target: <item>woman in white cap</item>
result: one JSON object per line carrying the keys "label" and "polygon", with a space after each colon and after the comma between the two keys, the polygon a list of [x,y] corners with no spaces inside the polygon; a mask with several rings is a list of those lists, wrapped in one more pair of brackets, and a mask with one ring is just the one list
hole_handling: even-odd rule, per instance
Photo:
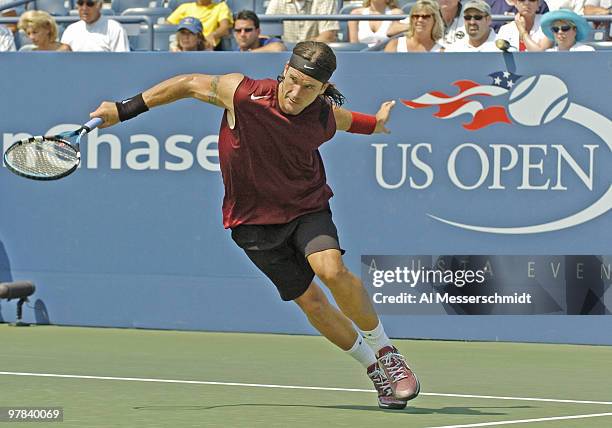
{"label": "woman in white cap", "polygon": [[203,35],[203,28],[200,20],[194,17],[186,17],[179,22],[176,34],[176,46],[172,46],[170,50],[173,52],[198,51],[213,50]]}
{"label": "woman in white cap", "polygon": [[564,9],[560,9],[546,14],[542,17],[541,26],[544,33],[548,38],[554,42],[554,47],[547,49],[547,51],[595,51],[593,47],[584,44],[580,42],[588,38],[590,31],[590,27],[586,19],[572,11]]}

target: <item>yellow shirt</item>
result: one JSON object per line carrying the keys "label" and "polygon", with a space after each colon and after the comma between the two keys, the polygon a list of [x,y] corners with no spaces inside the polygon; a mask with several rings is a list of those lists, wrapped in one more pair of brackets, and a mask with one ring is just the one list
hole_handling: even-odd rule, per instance
{"label": "yellow shirt", "polygon": [[210,34],[218,28],[221,21],[227,19],[230,25],[233,23],[232,12],[224,1],[217,3],[212,3],[206,6],[201,6],[194,2],[192,3],[184,3],[179,6],[168,16],[167,21],[177,26],[182,19],[190,16],[198,19],[201,21],[203,28],[203,34],[206,35]]}

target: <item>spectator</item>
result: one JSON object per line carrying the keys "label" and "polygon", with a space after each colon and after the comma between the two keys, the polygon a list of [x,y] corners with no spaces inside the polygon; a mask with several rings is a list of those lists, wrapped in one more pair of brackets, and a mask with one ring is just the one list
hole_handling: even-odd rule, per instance
{"label": "spectator", "polygon": [[[22,5],[15,8],[5,9],[0,12],[0,17],[17,17],[25,10],[25,6]],[[13,33],[17,32],[17,28],[16,24],[6,24],[6,28],[7,28]],[[16,0],[0,0],[0,7],[10,3],[12,3]]]}
{"label": "spectator", "polygon": [[541,6],[537,13],[543,14],[549,11],[553,11],[561,9],[568,9],[573,11],[578,14],[583,14],[583,10],[585,2],[585,0],[546,0],[541,4],[548,5],[544,11]]}
{"label": "spectator", "polygon": [[259,18],[253,11],[247,10],[242,10],[234,17],[234,26],[233,30],[235,40],[237,45],[236,50],[240,51],[261,52],[277,52],[286,50],[285,46],[280,39],[263,35],[261,35],[260,24]]}
{"label": "spectator", "polygon": [[194,17],[186,17],[179,22],[176,35],[176,45],[171,47],[171,52],[196,51],[211,51],[213,48],[204,37],[203,32],[203,28],[200,20]]}
{"label": "spectator", "polygon": [[77,6],[78,12],[81,20],[68,26],[64,32],[61,39],[61,43],[69,45],[72,51],[122,52],[129,52],[129,45],[127,35],[122,26],[118,22],[101,15],[103,0],[77,0]]}
{"label": "spectator", "polygon": [[569,10],[558,10],[543,15],[541,23],[542,30],[547,37],[555,42],[555,46],[546,51],[595,51],[593,47],[584,44],[580,42],[588,38],[591,28],[585,18]]}
{"label": "spectator", "polygon": [[16,50],[13,33],[9,29],[2,25],[0,25],[0,52],[12,51]]}
{"label": "spectator", "polygon": [[[385,41],[388,39],[387,33],[392,21],[348,21],[349,37],[350,43],[366,43],[370,47]],[[351,11],[351,15],[397,15],[404,13],[397,5],[396,0],[364,0],[362,8],[357,8]]]}
{"label": "spectator", "polygon": [[584,15],[608,15],[612,14],[612,0],[586,0],[584,4]]}
{"label": "spectator", "polygon": [[[517,12],[515,5],[515,0],[486,0],[491,8],[491,15],[499,15],[514,16]],[[549,11],[547,1],[542,1],[536,13],[539,14],[543,14]],[[500,27],[505,23],[502,21],[496,21],[498,22],[493,22],[492,27],[496,33],[498,32]],[[547,0],[551,2],[556,1],[569,1],[584,2],[584,0]]]}
{"label": "spectator", "polygon": [[499,30],[497,38],[509,42],[512,49],[523,51],[542,51],[552,46],[552,42],[548,40],[542,31],[540,25],[541,15],[536,14],[539,6],[539,0],[516,0],[518,12],[515,16],[514,21],[503,25]]}
{"label": "spectator", "polygon": [[446,49],[446,52],[498,52],[499,50],[495,44],[496,35],[491,26],[492,21],[491,16],[491,7],[483,0],[470,0],[463,6],[463,16],[468,37],[455,42]]}
{"label": "spectator", "polygon": [[196,0],[196,2],[184,3],[180,5],[168,16],[167,21],[171,24],[177,25],[183,19],[187,17],[195,17],[201,21],[204,36],[210,45],[214,47],[218,46],[222,38],[228,36],[232,25],[232,13],[225,1],[214,3],[210,0]]}
{"label": "spectator", "polygon": [[[302,41],[318,41],[328,43],[337,41],[337,33],[340,28],[337,21],[283,21],[283,36],[282,38],[284,42],[295,43]],[[304,15],[328,15],[337,13],[337,0],[271,0],[267,7],[266,14],[271,15],[301,14]]]}
{"label": "spectator", "polygon": [[439,4],[433,0],[418,0],[416,4],[411,8],[409,19],[410,23],[405,35],[401,37],[391,40],[385,47],[385,52],[440,52],[445,50],[441,42],[444,35],[444,26],[440,12]]}
{"label": "spectator", "polygon": [[[585,15],[608,15],[612,14],[612,0],[586,0],[584,5],[584,9],[583,11]],[[595,28],[606,28],[610,29],[610,22],[597,21],[593,23],[595,26]],[[612,33],[608,32],[611,37]]]}
{"label": "spectator", "polygon": [[31,10],[22,14],[19,21],[18,28],[26,33],[27,37],[32,41],[32,45],[21,46],[20,51],[30,50],[47,51],[71,51],[70,46],[57,41],[58,30],[57,25],[53,17],[45,11],[35,10]]}
{"label": "spectator", "polygon": [[[462,7],[459,0],[437,0],[439,5],[439,9],[443,19],[444,36],[440,43],[445,47],[450,45],[456,41],[464,39],[466,36],[462,13]],[[390,27],[388,34],[390,37],[405,31],[410,24],[409,19],[407,18],[398,22],[394,22]]]}

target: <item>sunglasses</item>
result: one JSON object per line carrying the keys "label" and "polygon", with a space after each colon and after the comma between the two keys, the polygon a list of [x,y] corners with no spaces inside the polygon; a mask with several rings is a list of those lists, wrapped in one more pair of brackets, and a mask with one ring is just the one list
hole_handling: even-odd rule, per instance
{"label": "sunglasses", "polygon": [[566,32],[570,31],[570,30],[575,28],[575,27],[568,25],[564,25],[560,26],[552,26],[551,29],[553,33],[558,33],[559,31]]}
{"label": "sunglasses", "polygon": [[534,3],[540,1],[538,0],[518,0],[518,2],[523,3],[528,1]]}
{"label": "sunglasses", "polygon": [[234,29],[234,32],[239,33],[245,32],[246,33],[250,33],[255,30],[254,29],[253,27],[248,27],[246,28]]}
{"label": "sunglasses", "polygon": [[411,18],[416,20],[420,18],[425,20],[430,18],[433,16],[430,14],[414,14],[410,16],[412,17]]}
{"label": "sunglasses", "polygon": [[79,6],[87,5],[88,7],[92,7],[98,3],[95,1],[90,0],[86,1],[82,0],[78,0],[77,3],[78,7]]}
{"label": "sunglasses", "polygon": [[479,21],[486,17],[483,15],[464,15],[464,21],[469,21],[473,19],[477,21]]}

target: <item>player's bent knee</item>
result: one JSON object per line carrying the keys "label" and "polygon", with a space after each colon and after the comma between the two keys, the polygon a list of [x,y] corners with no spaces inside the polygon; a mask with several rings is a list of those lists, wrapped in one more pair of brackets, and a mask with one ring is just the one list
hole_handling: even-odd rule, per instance
{"label": "player's bent knee", "polygon": [[304,312],[310,317],[318,317],[325,313],[328,309],[330,304],[325,295],[319,287],[313,284],[303,295],[294,300],[302,310]]}
{"label": "player's bent knee", "polygon": [[341,280],[348,274],[348,270],[344,264],[339,252],[324,252],[312,254],[308,259],[315,274],[327,285],[329,285]]}
{"label": "player's bent knee", "polygon": [[337,264],[327,264],[316,270],[314,270],[316,275],[328,286],[332,285],[337,282],[342,281],[344,277],[348,274],[348,270],[343,263]]}

